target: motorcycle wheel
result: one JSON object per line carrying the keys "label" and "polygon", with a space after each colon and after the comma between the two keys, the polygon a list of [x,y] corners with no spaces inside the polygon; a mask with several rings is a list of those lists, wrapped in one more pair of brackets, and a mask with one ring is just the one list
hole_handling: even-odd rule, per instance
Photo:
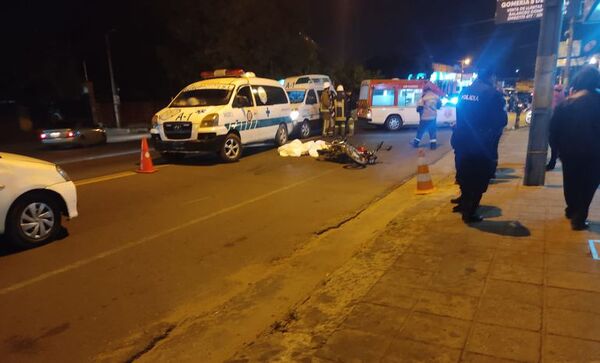
{"label": "motorcycle wheel", "polygon": [[354,147],[350,145],[347,145],[346,149],[346,153],[350,158],[353,161],[358,164],[362,166],[366,166],[368,164],[368,160],[366,156],[362,154]]}

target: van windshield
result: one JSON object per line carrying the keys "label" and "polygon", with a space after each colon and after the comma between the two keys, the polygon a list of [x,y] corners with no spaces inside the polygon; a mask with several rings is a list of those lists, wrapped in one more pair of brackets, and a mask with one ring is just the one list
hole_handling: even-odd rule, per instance
{"label": "van windshield", "polygon": [[198,89],[196,90],[192,90],[181,92],[173,101],[169,107],[194,107],[215,106],[228,104],[230,98],[233,90],[223,89]]}
{"label": "van windshield", "polygon": [[301,90],[295,90],[293,91],[287,91],[289,98],[291,104],[296,104],[301,103],[304,101],[305,91]]}

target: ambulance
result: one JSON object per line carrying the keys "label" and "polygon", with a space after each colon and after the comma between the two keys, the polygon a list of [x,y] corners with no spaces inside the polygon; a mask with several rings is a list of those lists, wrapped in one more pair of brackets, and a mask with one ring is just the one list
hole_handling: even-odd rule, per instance
{"label": "ambulance", "polygon": [[310,85],[315,88],[319,97],[320,97],[324,89],[328,88],[333,85],[333,84],[329,76],[320,74],[306,74],[308,75],[303,75],[291,77],[286,78],[283,82],[284,87],[288,89],[293,88],[303,88]]}
{"label": "ambulance", "polygon": [[317,89],[311,84],[301,84],[296,86],[293,88],[286,88],[293,112],[296,111],[298,116],[294,123],[294,133],[296,134],[302,139],[308,138],[312,134],[318,130],[322,130],[322,124],[320,112],[320,103]]}
{"label": "ambulance", "polygon": [[241,70],[218,70],[213,72],[201,72],[203,80],[187,86],[174,98],[168,106],[155,114],[152,120],[151,136],[154,148],[167,160],[171,161],[179,159],[188,154],[216,152],[224,162],[235,162],[241,157],[243,149],[247,144],[273,142],[278,146],[285,144],[293,127],[293,118],[297,118],[297,112],[292,112],[287,94],[283,87],[275,80],[258,78],[252,73]]}
{"label": "ambulance", "polygon": [[382,126],[391,131],[395,131],[405,126],[419,125],[420,118],[417,109],[418,103],[422,96],[424,88],[428,86],[443,99],[443,106],[438,112],[437,123],[441,125],[450,125],[456,122],[456,104],[457,100],[447,99],[443,91],[433,83],[427,80],[412,80],[390,79],[386,80],[366,80],[361,83],[358,106],[358,120],[365,120],[369,124]]}

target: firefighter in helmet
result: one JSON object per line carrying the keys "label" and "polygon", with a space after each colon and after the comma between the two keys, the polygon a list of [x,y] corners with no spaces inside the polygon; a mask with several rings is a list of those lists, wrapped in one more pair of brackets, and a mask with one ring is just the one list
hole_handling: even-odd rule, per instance
{"label": "firefighter in helmet", "polygon": [[335,98],[334,104],[335,108],[335,136],[345,136],[346,132],[346,125],[348,113],[348,107],[346,95],[344,91],[344,87],[342,85],[338,85],[336,89],[337,94]]}

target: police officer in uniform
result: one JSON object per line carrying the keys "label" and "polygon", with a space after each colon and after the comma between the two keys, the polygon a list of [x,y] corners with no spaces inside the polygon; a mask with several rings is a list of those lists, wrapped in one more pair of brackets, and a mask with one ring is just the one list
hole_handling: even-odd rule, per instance
{"label": "police officer in uniform", "polygon": [[498,156],[498,144],[504,128],[507,124],[507,117],[504,97],[494,86],[494,73],[490,70],[483,70],[473,84],[462,92],[457,107],[457,122],[453,133],[451,142],[455,151],[456,159],[457,181],[462,192],[458,205],[455,210],[461,212],[464,223],[472,223],[481,222],[483,218],[476,214],[480,201],[496,171]]}
{"label": "police officer in uniform", "polygon": [[570,219],[573,230],[583,230],[589,227],[587,220],[590,205],[600,182],[600,71],[592,67],[588,67],[581,70],[575,77],[572,84],[573,92],[568,98],[557,106],[550,123],[550,142],[556,150],[563,166],[564,194],[567,207],[565,211],[565,216]]}

